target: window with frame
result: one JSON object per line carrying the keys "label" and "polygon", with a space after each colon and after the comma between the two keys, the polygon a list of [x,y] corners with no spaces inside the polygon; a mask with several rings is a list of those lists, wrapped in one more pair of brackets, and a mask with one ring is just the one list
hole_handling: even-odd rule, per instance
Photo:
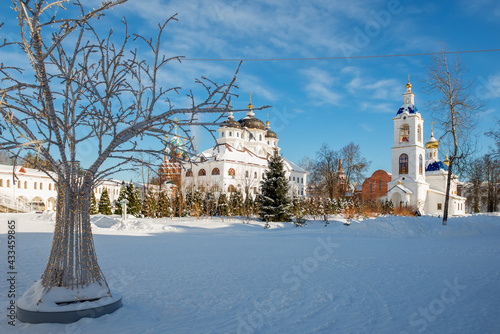
{"label": "window with frame", "polygon": [[417,138],[418,142],[422,142],[422,134],[421,125],[418,125],[417,132]]}
{"label": "window with frame", "polygon": [[229,185],[228,189],[228,193],[229,192],[231,193],[235,191],[235,189],[234,185]]}
{"label": "window with frame", "polygon": [[212,174],[213,175],[220,175],[220,171],[219,168],[215,167],[214,169],[213,167]]}
{"label": "window with frame", "polygon": [[193,175],[193,173],[191,169],[188,169],[186,172],[186,177],[192,177]]}
{"label": "window with frame", "polygon": [[235,170],[232,168],[231,167],[228,171],[228,175],[231,176],[235,176]]}
{"label": "window with frame", "polygon": [[408,174],[408,155],[406,154],[401,154],[399,158],[399,174]]}
{"label": "window with frame", "polygon": [[205,176],[206,174],[206,173],[205,169],[200,169],[198,173],[198,176]]}
{"label": "window with frame", "polygon": [[437,210],[442,210],[442,203],[437,203]]}

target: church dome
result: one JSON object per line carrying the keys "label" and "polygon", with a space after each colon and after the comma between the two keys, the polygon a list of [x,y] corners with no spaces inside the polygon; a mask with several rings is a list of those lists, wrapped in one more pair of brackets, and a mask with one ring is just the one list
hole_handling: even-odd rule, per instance
{"label": "church dome", "polygon": [[220,124],[222,125],[220,126],[236,128],[240,128],[240,123],[231,118],[229,118]]}
{"label": "church dome", "polygon": [[250,129],[256,129],[263,130],[266,128],[265,127],[264,123],[260,120],[252,116],[247,116],[240,120],[239,121],[239,122],[242,128],[243,127]]}
{"label": "church dome", "polygon": [[428,164],[426,168],[426,172],[438,171],[442,169],[443,170],[448,171],[448,167],[446,164],[439,160],[437,160]]}
{"label": "church dome", "polygon": [[415,114],[418,112],[418,108],[414,105],[409,104],[405,104],[398,110],[397,115],[399,115],[405,112],[405,111],[409,113],[407,114]]}
{"label": "church dome", "polygon": [[265,137],[268,138],[277,138],[277,134],[274,132],[270,130],[267,130]]}
{"label": "church dome", "polygon": [[427,141],[425,145],[426,149],[435,148],[439,148],[439,142],[433,135],[431,131],[431,138]]}

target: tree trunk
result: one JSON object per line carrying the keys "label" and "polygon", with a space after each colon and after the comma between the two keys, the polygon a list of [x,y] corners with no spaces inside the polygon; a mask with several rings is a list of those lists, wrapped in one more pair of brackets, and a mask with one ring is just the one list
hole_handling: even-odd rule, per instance
{"label": "tree trunk", "polygon": [[90,180],[83,180],[75,171],[69,179],[59,174],[57,185],[57,208],[55,229],[51,252],[46,268],[42,276],[42,283],[46,291],[53,287],[64,287],[74,289],[82,288],[96,282],[108,286],[97,261],[90,221],[90,208],[92,189]]}
{"label": "tree trunk", "polygon": [[447,180],[446,191],[444,207],[443,217],[443,221],[442,225],[446,226],[447,224],[448,215],[449,207],[448,209],[449,204],[450,190],[451,186],[452,168],[453,162],[453,158],[450,158],[450,160],[448,168]]}

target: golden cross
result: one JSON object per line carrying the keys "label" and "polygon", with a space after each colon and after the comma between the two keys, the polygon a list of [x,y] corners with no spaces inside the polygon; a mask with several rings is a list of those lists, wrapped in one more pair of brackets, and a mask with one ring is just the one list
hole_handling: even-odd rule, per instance
{"label": "golden cross", "polygon": [[249,93],[250,97],[250,105],[251,103],[251,97],[252,93],[251,92]]}
{"label": "golden cross", "polygon": [[408,74],[408,84],[410,81],[410,74]]}

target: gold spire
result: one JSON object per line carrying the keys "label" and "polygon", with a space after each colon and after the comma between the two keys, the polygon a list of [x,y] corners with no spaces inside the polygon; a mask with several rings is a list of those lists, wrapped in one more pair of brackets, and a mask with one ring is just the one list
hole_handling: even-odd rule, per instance
{"label": "gold spire", "polygon": [[252,93],[251,92],[249,93],[250,97],[248,108],[249,109],[253,109],[253,106],[251,101],[251,97]]}
{"label": "gold spire", "polygon": [[266,126],[269,130],[270,127],[269,116],[269,113],[267,113],[267,117]]}
{"label": "gold spire", "polygon": [[436,122],[432,121],[430,122],[431,126],[431,137],[433,137],[433,124]]}
{"label": "gold spire", "polygon": [[449,161],[448,154],[446,154],[445,160],[443,161],[448,167],[449,165]]}
{"label": "gold spire", "polygon": [[408,73],[408,83],[406,84],[406,88],[409,90],[411,90],[412,84],[411,86],[410,80],[410,76]]}

